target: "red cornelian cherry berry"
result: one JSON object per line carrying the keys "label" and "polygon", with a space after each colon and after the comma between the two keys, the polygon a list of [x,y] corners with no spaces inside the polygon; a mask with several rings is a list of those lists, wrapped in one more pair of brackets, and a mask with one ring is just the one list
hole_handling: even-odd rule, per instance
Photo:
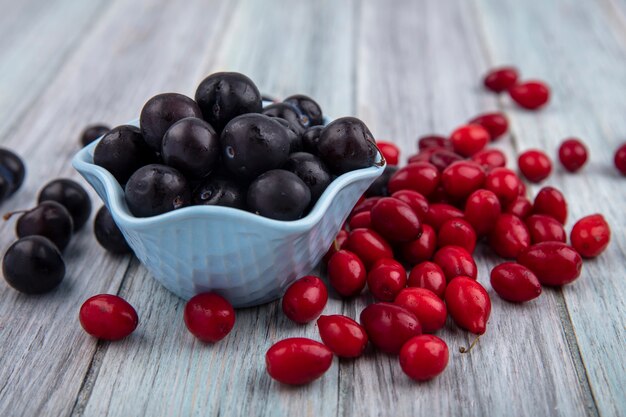
{"label": "red cornelian cherry berry", "polygon": [[626,143],[624,143],[616,150],[614,158],[614,164],[617,169],[621,174],[622,175],[626,176]]}
{"label": "red cornelian cherry berry", "polygon": [[434,191],[439,184],[440,178],[439,170],[433,165],[427,162],[410,163],[393,174],[389,180],[388,187],[389,193],[392,194],[398,191],[407,189],[419,192],[426,197]]}
{"label": "red cornelian cherry berry", "polygon": [[462,156],[469,157],[483,149],[490,140],[490,134],[485,128],[479,125],[472,124],[468,124],[460,127],[453,131],[450,138],[454,151]]}
{"label": "red cornelian cherry berry", "polygon": [[524,266],[513,262],[505,262],[494,267],[491,272],[490,281],[493,289],[503,299],[511,302],[520,303],[529,301],[536,298],[541,294],[542,290],[541,284],[533,272]]}
{"label": "red cornelian cherry berry", "polygon": [[453,145],[449,142],[449,139],[441,135],[426,135],[418,138],[418,149],[421,151],[430,148],[445,148],[451,150]]}
{"label": "red cornelian cherry berry", "polygon": [[533,244],[548,241],[566,242],[566,233],[562,224],[550,216],[542,215],[536,214],[538,215],[532,215],[525,219],[525,223],[528,229]]}
{"label": "red cornelian cherry berry", "polygon": [[426,261],[419,264],[411,269],[407,283],[408,287],[415,287],[427,289],[436,294],[439,298],[443,299],[447,282],[445,275],[441,267],[433,262]]}
{"label": "red cornelian cherry berry", "polygon": [[358,295],[364,289],[366,282],[366,269],[360,258],[354,253],[347,250],[340,250],[332,256],[327,265],[327,271],[330,284],[340,296],[347,297]]}
{"label": "red cornelian cherry berry", "polygon": [[468,122],[470,124],[474,124],[479,125],[486,129],[490,136],[490,141],[495,141],[507,132],[508,128],[508,121],[506,117],[503,113],[499,112],[493,112],[491,113],[487,113],[481,114],[477,116],[473,119]]}
{"label": "red cornelian cherry berry", "polygon": [[79,312],[79,320],[81,325],[86,332],[96,338],[111,341],[119,340],[131,334],[136,328],[138,324],[138,317],[134,308],[126,301],[119,296],[107,294],[100,294],[87,299],[82,305]]}
{"label": "red cornelian cherry berry", "polygon": [[483,82],[486,88],[497,93],[505,91],[514,85],[518,79],[518,70],[514,67],[505,66],[507,67],[494,68],[485,75]]}
{"label": "red cornelian cherry berry", "polygon": [[402,289],[406,287],[407,277],[406,269],[397,261],[393,259],[379,259],[372,267],[368,273],[367,278],[367,285],[371,294],[378,300],[391,302]]}
{"label": "red cornelian cherry berry", "polygon": [[454,218],[462,218],[464,215],[463,211],[449,204],[443,203],[436,203],[429,206],[429,210],[424,221],[427,224],[433,227],[436,231],[448,220]]}
{"label": "red cornelian cherry berry", "polygon": [[533,214],[544,214],[554,218],[562,224],[565,224],[567,217],[567,203],[563,195],[560,191],[553,187],[548,186],[541,189],[536,196],[533,205]]}
{"label": "red cornelian cherry berry", "polygon": [[512,214],[518,217],[523,220],[527,218],[532,212],[532,204],[526,197],[522,196],[518,196],[505,207],[504,213]]}
{"label": "red cornelian cherry berry", "polygon": [[565,169],[570,172],[575,172],[581,169],[588,159],[588,152],[583,142],[576,138],[568,138],[561,143],[558,152],[559,160]]}
{"label": "red cornelian cherry berry", "polygon": [[422,233],[420,237],[410,242],[407,242],[400,245],[400,253],[403,260],[412,265],[431,259],[437,247],[436,232],[431,226],[424,224],[422,227]]}
{"label": "red cornelian cherry berry", "polygon": [[477,274],[477,267],[475,261],[470,253],[464,248],[457,246],[444,246],[435,253],[433,260],[438,266],[440,266],[448,282],[454,278],[460,276],[466,276],[476,280]]}
{"label": "red cornelian cherry berry", "polygon": [[421,223],[417,215],[409,205],[401,200],[390,197],[385,197],[378,201],[373,207],[371,211],[371,222],[372,228],[389,241],[394,242],[407,242],[418,238],[421,233]]}
{"label": "red cornelian cherry berry", "polygon": [[486,176],[482,167],[476,163],[471,161],[461,161],[450,164],[443,172],[441,178],[441,182],[447,194],[454,199],[463,199],[482,186],[485,180]]}
{"label": "red cornelian cherry berry", "polygon": [[575,249],[561,242],[543,242],[531,246],[520,254],[517,259],[517,262],[529,268],[537,277],[542,285],[554,286],[558,286],[570,283],[579,277],[582,267],[582,258]]}
{"label": "red cornelian cherry berry", "polygon": [[234,326],[235,322],[235,312],[232,306],[226,299],[219,295],[214,293],[202,293],[193,297],[186,303],[184,311],[184,321],[189,331],[197,338],[204,342],[216,343],[228,335]]}
{"label": "red cornelian cherry berry", "polygon": [[348,238],[349,234],[346,230],[341,229],[325,255],[324,254],[323,260],[326,264],[332,256],[344,246]]}
{"label": "red cornelian cherry berry", "polygon": [[408,340],[401,349],[399,359],[401,367],[404,373],[412,379],[419,382],[430,380],[442,373],[447,366],[449,358],[449,351],[445,342],[441,339],[432,335],[419,335]]}
{"label": "red cornelian cherry berry", "polygon": [[393,249],[385,239],[373,230],[367,229],[353,229],[350,233],[345,245],[345,248],[357,255],[360,260],[362,261],[366,268],[370,268],[377,260],[385,258],[393,258]]}
{"label": "red cornelian cherry berry", "polygon": [[470,223],[464,219],[454,218],[446,221],[441,227],[438,232],[437,239],[437,243],[439,247],[454,245],[462,247],[472,254],[476,246],[477,237],[476,233]]}
{"label": "red cornelian cherry berry", "polygon": [[429,208],[429,203],[427,199],[421,194],[415,191],[411,190],[401,190],[392,194],[391,197],[400,200],[404,202],[410,206],[421,221],[425,218]]}
{"label": "red cornelian cherry berry", "polygon": [[523,108],[531,110],[536,110],[543,106],[549,101],[550,91],[547,85],[544,82],[532,80],[534,81],[528,81],[514,85],[508,90],[509,94],[513,101]]}
{"label": "red cornelian cherry berry", "polygon": [[274,379],[282,383],[292,385],[301,385],[309,383],[321,377],[332,365],[333,353],[328,347],[321,343],[307,338],[289,338],[280,341],[271,346],[266,354],[266,368],[269,375]]}
{"label": "red cornelian cherry berry", "polygon": [[480,236],[486,235],[491,232],[495,224],[494,219],[497,219],[501,213],[501,205],[497,196],[490,190],[480,189],[473,192],[467,199],[465,205],[464,219],[472,226],[476,234]]}
{"label": "red cornelian cherry berry", "polygon": [[325,283],[319,277],[310,275],[301,278],[297,280],[288,287],[282,299],[282,309],[285,315],[293,321],[300,324],[304,324],[314,320],[321,314],[328,300],[328,294]]}
{"label": "red cornelian cherry berry", "polygon": [[491,310],[491,303],[489,295],[482,285],[473,279],[465,276],[460,276],[451,280],[448,284],[445,295],[445,300],[449,314],[458,326],[471,332],[478,335],[484,335]]}
{"label": "red cornelian cherry berry", "polygon": [[376,196],[378,197],[370,197],[365,199],[356,205],[355,206],[352,210],[350,215],[353,216],[359,213],[367,211],[367,212],[371,211],[371,208],[375,205],[377,201],[384,197],[382,197]]}
{"label": "red cornelian cherry berry", "polygon": [[367,228],[365,229],[371,228],[371,211],[364,211],[359,213],[358,213],[353,216],[349,219],[349,226],[351,230],[359,228]]}
{"label": "red cornelian cherry berry", "polygon": [[364,328],[354,320],[346,316],[340,315],[322,315],[317,321],[320,336],[325,345],[336,355],[343,358],[356,358],[362,355],[368,342],[368,338]]}
{"label": "red cornelian cherry berry", "polygon": [[482,166],[485,170],[489,171],[494,168],[505,167],[506,163],[506,158],[505,154],[501,151],[497,149],[493,148],[487,148],[471,156],[471,160]]}
{"label": "red cornelian cherry berry", "polygon": [[491,191],[500,199],[501,203],[507,203],[513,201],[519,194],[519,189],[521,181],[517,175],[512,170],[505,168],[494,168],[487,174],[485,182],[485,189]]}
{"label": "red cornelian cherry berry", "polygon": [[390,142],[384,141],[377,141],[376,144],[379,150],[382,154],[388,165],[398,165],[399,161],[400,149],[394,144]]}
{"label": "red cornelian cherry berry", "polygon": [[409,156],[407,163],[409,164],[417,162],[429,162],[431,156],[435,153],[442,151],[451,151],[453,150],[443,147],[429,147],[431,148],[422,149],[416,154]]}
{"label": "red cornelian cherry berry", "polygon": [[508,214],[502,214],[496,221],[493,229],[489,237],[489,245],[498,255],[504,258],[516,258],[520,252],[529,247],[531,243],[530,234],[527,227],[523,221],[514,215]]}
{"label": "red cornelian cherry berry", "polygon": [[552,164],[548,156],[543,151],[532,149],[522,153],[518,159],[518,166],[525,178],[532,182],[537,183],[541,182],[549,176],[552,170]]}
{"label": "red cornelian cherry berry", "polygon": [[437,167],[440,172],[443,172],[447,167],[456,162],[465,160],[464,158],[456,153],[450,150],[437,150],[432,153],[429,159],[430,163]]}
{"label": "red cornelian cherry berry", "polygon": [[394,303],[405,308],[416,316],[421,325],[423,333],[433,333],[444,327],[447,316],[447,310],[443,301],[433,292],[427,289],[417,287],[403,288],[395,298]]}
{"label": "red cornelian cherry berry", "polygon": [[404,343],[412,337],[422,333],[421,325],[415,315],[404,308],[398,305],[390,303],[375,303],[367,306],[360,314],[360,321],[365,329],[371,343],[380,350],[386,353],[397,354],[400,350]]}
{"label": "red cornelian cherry berry", "polygon": [[571,243],[574,249],[584,258],[594,258],[601,254],[607,247],[610,241],[611,233],[610,227],[604,218],[601,214],[593,214],[582,218],[575,223],[570,234]]}

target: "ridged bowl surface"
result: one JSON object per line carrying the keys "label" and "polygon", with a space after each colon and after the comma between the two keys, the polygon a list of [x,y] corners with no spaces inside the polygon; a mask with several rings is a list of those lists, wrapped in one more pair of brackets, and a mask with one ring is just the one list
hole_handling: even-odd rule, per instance
{"label": "ridged bowl surface", "polygon": [[[173,293],[185,299],[202,292],[214,291],[224,296],[237,308],[262,304],[280,297],[288,285],[299,277],[307,274],[317,265],[327,250],[358,199],[386,167],[380,154],[377,158],[378,165],[342,174],[331,183],[307,216],[295,221],[278,221],[241,210],[218,206],[192,206],[148,218],[137,218],[131,214],[125,201],[123,189],[109,172],[93,163],[93,154],[99,139],[78,152],[73,159],[73,166],[89,183],[101,198],[138,258],[154,277]],[[139,126],[137,119],[129,124]]]}

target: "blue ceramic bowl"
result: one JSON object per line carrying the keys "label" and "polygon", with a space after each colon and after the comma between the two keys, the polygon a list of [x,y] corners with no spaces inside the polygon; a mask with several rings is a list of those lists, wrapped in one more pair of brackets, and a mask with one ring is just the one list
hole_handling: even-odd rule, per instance
{"label": "blue ceramic bowl", "polygon": [[[241,210],[218,206],[190,206],[153,217],[137,218],[131,214],[126,203],[122,187],[109,172],[93,163],[93,154],[99,139],[76,153],[72,164],[96,191],[110,211],[114,220],[139,259],[157,280],[169,290],[182,298],[187,299],[201,292],[214,291],[223,295],[236,307],[254,306],[271,301],[279,297],[294,280],[310,272],[319,262],[331,244],[358,199],[385,168],[384,160],[379,153],[375,166],[346,173],[335,179],[328,187],[307,216],[296,221],[279,221]],[[137,119],[129,124],[139,126]]]}

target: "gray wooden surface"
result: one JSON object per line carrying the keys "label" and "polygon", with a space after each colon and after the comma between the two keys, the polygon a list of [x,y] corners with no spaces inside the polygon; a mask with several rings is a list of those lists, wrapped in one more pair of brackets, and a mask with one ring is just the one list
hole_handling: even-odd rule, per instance
{"label": "gray wooden surface", "polygon": [[[493,311],[487,333],[471,354],[459,355],[457,347],[469,344],[471,336],[450,324],[440,333],[452,349],[449,367],[443,375],[427,384],[414,384],[403,375],[395,358],[369,350],[359,361],[336,361],[323,379],[296,390],[273,382],[265,373],[264,353],[273,342],[288,336],[318,337],[316,325],[298,326],[286,321],[277,303],[238,311],[236,327],[226,340],[213,346],[199,343],[186,331],[182,319],[183,302],[160,287],[134,258],[108,256],[95,242],[90,226],[78,233],[67,252],[68,277],[57,291],[38,297],[20,295],[0,280],[0,416],[276,415],[357,416],[487,415],[529,416],[626,415],[626,291],[624,264],[626,257],[626,181],[612,170],[612,152],[626,137],[626,0],[579,0],[321,1],[138,1],[0,0],[0,144],[24,155],[29,171],[23,190],[2,205],[3,212],[33,205],[38,189],[48,180],[60,176],[78,177],[69,164],[78,147],[77,135],[86,123],[102,121],[115,125],[136,117],[145,100],[158,92],[175,91],[190,94],[205,75],[218,70],[242,71],[255,80],[262,91],[278,96],[299,92],[314,96],[331,116],[356,115],[363,118],[377,137],[397,142],[406,156],[414,151],[418,134],[446,133],[479,112],[500,109],[509,115],[512,133],[497,144],[514,161],[516,153],[535,146],[554,153],[561,139],[573,134],[586,140],[592,159],[580,175],[565,174],[560,167],[545,183],[561,188],[570,202],[569,228],[580,216],[601,211],[614,229],[611,246],[600,258],[585,263],[581,279],[561,290],[547,289],[537,301],[522,306],[507,304],[493,294]],[[82,331],[77,320],[78,307],[89,295],[118,292],[137,308],[141,324],[132,336],[118,343],[97,342]],[[490,66],[515,63],[525,78],[543,78],[553,87],[553,101],[542,112],[526,112],[480,88],[480,77]],[[325,313],[341,313],[357,317],[368,298],[347,301],[331,298]],[[486,251],[479,254],[479,280],[490,290],[487,273],[498,260]],[[13,239],[13,222],[0,224],[0,246],[5,249]]]}

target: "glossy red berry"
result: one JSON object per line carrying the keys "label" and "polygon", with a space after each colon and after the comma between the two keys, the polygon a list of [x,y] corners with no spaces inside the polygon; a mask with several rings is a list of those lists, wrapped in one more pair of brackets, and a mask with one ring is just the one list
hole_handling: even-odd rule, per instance
{"label": "glossy red berry", "polygon": [[328,300],[328,294],[325,283],[318,277],[310,275],[301,278],[297,280],[289,286],[284,295],[282,301],[282,309],[285,315],[293,321],[300,324],[304,324],[314,320],[321,314]]}
{"label": "glossy red berry", "polygon": [[321,338],[324,343],[333,353],[339,357],[348,358],[355,358],[361,356],[368,342],[368,338],[364,328],[351,318],[341,315],[322,315],[317,321],[317,323]]}
{"label": "glossy red berry", "polygon": [[269,375],[274,379],[282,383],[292,385],[301,385],[309,383],[320,377],[329,369],[332,364],[333,354],[331,350],[323,344],[313,340],[305,338],[287,338],[276,343],[266,352],[266,368]]}
{"label": "glossy red berry", "polygon": [[371,222],[372,228],[389,241],[394,242],[407,242],[416,239],[421,233],[421,222],[411,207],[406,203],[398,199],[390,197],[385,197],[378,201],[373,207],[371,211]]}
{"label": "glossy red berry", "polygon": [[425,288],[413,287],[402,289],[396,297],[394,303],[405,308],[416,316],[421,325],[423,333],[433,333],[441,329],[445,324],[447,316],[447,310],[443,301],[433,292]]}
{"label": "glossy red berry", "polygon": [[549,216],[537,214],[538,215],[532,215],[525,219],[525,223],[528,229],[533,244],[548,241],[566,242],[566,233],[562,224],[553,218]]}
{"label": "glossy red berry", "polygon": [[452,145],[449,141],[449,139],[443,136],[439,135],[428,135],[418,138],[418,149],[421,151],[430,148],[441,148],[452,149]]}
{"label": "glossy red berry", "polygon": [[406,269],[397,261],[393,259],[379,259],[372,267],[368,273],[367,278],[367,285],[370,292],[378,301],[393,301],[399,292],[406,287],[407,277]]}
{"label": "glossy red berry", "polygon": [[537,109],[543,106],[549,101],[550,91],[547,85],[540,81],[528,81],[513,86],[508,90],[510,97],[521,107],[531,110]]}
{"label": "glossy red berry", "polygon": [[445,275],[441,267],[433,262],[427,261],[414,266],[410,272],[407,283],[408,287],[415,287],[427,289],[436,294],[439,298],[443,299],[447,282]]}
{"label": "glossy red berry", "polygon": [[507,203],[513,201],[519,194],[519,192],[521,181],[517,175],[512,170],[505,168],[493,168],[487,175],[485,182],[485,189],[492,191],[500,200],[503,203]]}
{"label": "glossy red berry", "polygon": [[371,228],[371,211],[364,211],[359,213],[358,213],[353,216],[349,219],[349,226],[351,230],[359,228],[364,228],[366,229]]}
{"label": "glossy red berry", "polygon": [[327,263],[334,254],[338,251],[342,249],[346,242],[348,238],[349,234],[345,229],[341,229],[338,233],[335,239],[326,253],[323,258],[323,262]]}
{"label": "glossy red berry", "polygon": [[442,149],[433,152],[430,156],[428,161],[432,164],[437,167],[440,172],[444,171],[447,167],[456,162],[465,160],[464,158],[458,154],[450,150]]}
{"label": "glossy red berry", "polygon": [[490,141],[495,141],[507,132],[508,128],[508,121],[506,117],[503,113],[499,112],[494,112],[490,113],[487,113],[476,116],[475,118],[469,121],[469,124],[474,124],[479,125],[486,129],[490,136]]}
{"label": "glossy red berry", "polygon": [[565,169],[570,172],[576,172],[585,164],[588,158],[588,151],[584,144],[578,138],[570,138],[563,141],[560,146],[558,152],[559,160]]}
{"label": "glossy red berry", "polygon": [[512,67],[502,67],[498,68],[495,68],[489,71],[485,76],[483,82],[485,87],[492,91],[499,93],[507,90],[517,82],[518,78],[518,72],[516,68]]}
{"label": "glossy red berry", "polygon": [[184,311],[184,321],[189,331],[197,338],[204,342],[209,342],[213,343],[221,340],[228,335],[234,326],[235,322],[235,313],[233,307],[226,299],[215,293],[202,293],[193,297],[186,303]]}
{"label": "glossy red berry", "polygon": [[501,213],[501,205],[498,198],[492,191],[481,189],[472,193],[467,199],[465,205],[464,219],[471,224],[477,235],[482,236],[491,232],[495,224],[494,219],[497,219]]}
{"label": "glossy red berry", "polygon": [[504,212],[506,213],[515,215],[521,219],[526,219],[532,212],[532,204],[526,197],[522,196],[518,196],[512,201],[506,205]]}
{"label": "glossy red berry", "polygon": [[571,243],[573,247],[582,257],[591,258],[598,256],[606,249],[609,243],[611,235],[610,227],[604,218],[601,214],[594,214],[582,218],[576,222],[572,229],[570,236]]}
{"label": "glossy red berry", "polygon": [[138,324],[138,317],[134,308],[122,298],[115,295],[105,294],[100,294],[90,298],[83,303],[79,312],[79,316],[80,324],[87,333],[99,339],[114,341],[119,340],[129,335],[134,331]]}
{"label": "glossy red berry", "polygon": [[432,155],[437,152],[451,150],[451,149],[440,147],[430,147],[432,148],[427,148],[419,151],[417,154],[411,155],[408,159],[407,163],[409,164],[419,162],[429,162]]}
{"label": "glossy red berry", "polygon": [[541,284],[533,272],[524,266],[513,262],[505,262],[493,268],[491,272],[490,281],[492,287],[500,297],[507,301],[520,303],[529,301],[538,297],[542,291]]}
{"label": "glossy red berry", "polygon": [[621,174],[622,175],[626,176],[626,143],[624,143],[616,150],[614,158],[614,164],[615,166]]}
{"label": "glossy red berry", "polygon": [[449,358],[449,354],[448,347],[442,339],[432,335],[420,335],[412,338],[405,343],[401,349],[399,359],[401,367],[404,373],[412,379],[419,382],[429,380],[437,376],[443,372],[447,366]]}
{"label": "glossy red berry", "polygon": [[338,294],[344,297],[349,297],[360,294],[366,283],[366,270],[364,265],[360,258],[352,252],[345,250],[340,250],[332,256],[327,265],[327,271],[330,284]]}
{"label": "glossy red berry", "polygon": [[410,242],[407,242],[400,245],[400,252],[403,259],[405,261],[412,265],[431,259],[437,247],[436,231],[430,226],[425,223],[422,227],[422,233],[420,237]]}
{"label": "glossy red berry", "polygon": [[450,137],[450,140],[453,146],[454,151],[462,156],[469,157],[483,149],[490,140],[489,132],[483,127],[479,125],[469,124],[460,127],[453,131]]}
{"label": "glossy red berry", "polygon": [[518,159],[518,166],[525,178],[532,182],[537,183],[542,181],[550,175],[552,168],[552,164],[548,156],[542,151],[533,149],[523,152]]}
{"label": "glossy red berry", "polygon": [[496,168],[505,167],[507,161],[506,157],[504,153],[498,149],[492,148],[487,148],[471,156],[471,160],[483,167],[486,171],[490,171],[491,169]]}
{"label": "glossy red berry", "polygon": [[400,149],[394,144],[390,142],[382,141],[377,141],[376,145],[382,154],[386,161],[388,165],[398,165],[399,161]]}
{"label": "glossy red berry", "polygon": [[391,197],[400,200],[404,202],[410,206],[421,221],[425,218],[429,208],[429,203],[427,199],[421,194],[415,191],[411,190],[401,190],[392,194]]}
{"label": "glossy red berry", "polygon": [[351,216],[353,216],[359,213],[367,211],[367,212],[371,211],[371,209],[376,203],[379,200],[384,197],[375,196],[377,197],[370,197],[363,200],[355,205],[351,212]]}
{"label": "glossy red berry", "polygon": [[437,251],[434,256],[433,261],[439,266],[440,266],[448,282],[454,278],[460,276],[466,276],[476,280],[477,274],[477,267],[475,261],[470,253],[464,248],[457,246],[445,246]]}
{"label": "glossy red berry", "polygon": [[520,252],[529,247],[531,243],[530,234],[527,227],[523,221],[514,215],[508,214],[503,214],[496,220],[494,228],[491,233],[489,239],[490,247],[500,256],[504,258],[516,258]]}
{"label": "glossy red berry", "polygon": [[445,222],[438,231],[437,239],[437,243],[439,247],[454,245],[462,247],[472,254],[476,246],[477,237],[473,228],[469,222],[463,219],[457,218],[446,220]]}
{"label": "glossy red berry", "polygon": [[417,162],[411,163],[395,172],[390,179],[388,185],[388,189],[390,194],[406,189],[416,191],[427,197],[435,190],[439,183],[440,179],[440,174],[438,169],[433,165],[427,162]]}
{"label": "glossy red berry", "polygon": [[578,278],[581,272],[582,266],[582,259],[575,249],[561,242],[543,242],[531,246],[520,254],[517,259],[517,262],[529,268],[537,277],[542,285],[557,286],[567,284]]}
{"label": "glossy red berry", "polygon": [[354,253],[362,261],[366,268],[370,268],[377,260],[385,258],[393,258],[393,252],[392,248],[384,238],[374,231],[369,229],[355,229],[350,232],[345,248]]}
{"label": "glossy red berry", "polygon": [[427,224],[433,227],[436,231],[448,220],[454,218],[461,218],[464,216],[464,212],[449,204],[443,203],[436,203],[429,206],[429,210],[424,221]]}
{"label": "glossy red berry", "polygon": [[441,178],[441,182],[447,194],[454,199],[463,199],[482,186],[485,180],[486,176],[482,167],[476,163],[471,161],[459,161],[452,164],[443,171]]}
{"label": "glossy red berry", "polygon": [[491,310],[491,303],[489,295],[482,285],[473,279],[465,276],[459,276],[450,281],[446,289],[445,300],[449,314],[458,326],[478,335],[484,334]]}
{"label": "glossy red berry", "polygon": [[394,304],[388,303],[375,303],[367,306],[360,314],[360,321],[367,333],[369,339],[372,344],[385,353],[398,354],[404,343],[412,337],[422,333],[421,325],[415,315],[404,308]]}
{"label": "glossy red berry", "polygon": [[567,203],[561,192],[555,188],[551,187],[543,187],[536,196],[533,205],[533,214],[544,214],[554,218],[561,223],[565,224],[567,217]]}

